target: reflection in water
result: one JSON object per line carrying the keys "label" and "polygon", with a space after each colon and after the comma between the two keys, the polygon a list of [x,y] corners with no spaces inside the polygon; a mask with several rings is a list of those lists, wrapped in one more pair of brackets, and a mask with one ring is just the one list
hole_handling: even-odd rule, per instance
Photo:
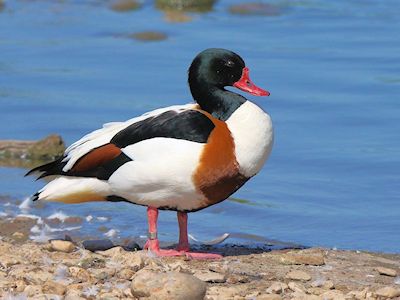
{"label": "reflection in water", "polygon": [[157,41],[161,41],[167,39],[167,35],[164,33],[156,31],[142,31],[144,32],[140,32],[129,35],[129,37],[133,38],[137,40],[146,42]]}
{"label": "reflection in water", "polygon": [[166,11],[176,10],[180,11],[197,12],[201,13],[204,12],[208,12],[212,10],[216,0],[156,0],[156,7],[161,10]]}
{"label": "reflection in water", "polygon": [[186,14],[182,11],[176,10],[166,10],[164,11],[165,13],[164,18],[167,22],[176,23],[181,23],[188,22],[192,20],[192,18],[190,15]]}
{"label": "reflection in water", "polygon": [[127,12],[139,9],[141,6],[141,5],[138,1],[134,0],[117,0],[112,3],[110,7],[113,10],[119,12]]}
{"label": "reflection in water", "polygon": [[281,14],[281,9],[277,6],[272,4],[262,3],[241,3],[243,4],[239,4],[231,5],[229,8],[229,12],[233,14],[244,15],[254,15],[273,16],[277,16]]}

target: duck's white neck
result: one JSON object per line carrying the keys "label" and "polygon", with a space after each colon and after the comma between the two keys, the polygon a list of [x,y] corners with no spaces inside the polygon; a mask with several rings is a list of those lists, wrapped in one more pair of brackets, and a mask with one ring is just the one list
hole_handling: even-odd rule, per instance
{"label": "duck's white neck", "polygon": [[246,101],[232,114],[226,122],[232,134],[235,144],[235,149],[236,159],[239,165],[240,173],[247,177],[251,177],[260,171],[268,157],[272,149],[273,141],[273,128],[270,116],[255,104],[249,101]]}

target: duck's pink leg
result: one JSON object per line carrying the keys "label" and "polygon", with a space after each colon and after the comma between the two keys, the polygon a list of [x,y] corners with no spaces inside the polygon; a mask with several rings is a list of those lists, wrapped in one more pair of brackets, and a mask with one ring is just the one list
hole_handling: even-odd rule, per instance
{"label": "duck's pink leg", "polygon": [[177,248],[177,250],[182,252],[183,253],[188,257],[196,259],[218,259],[222,258],[222,256],[218,254],[208,253],[203,253],[189,252],[190,248],[188,239],[187,226],[187,220],[188,218],[187,213],[178,211],[177,214],[178,221],[179,227],[179,242]]}
{"label": "duck's pink leg", "polygon": [[179,243],[177,249],[165,250],[159,248],[159,241],[157,237],[157,231],[158,209],[153,207],[148,207],[147,211],[149,230],[148,239],[143,249],[149,250],[155,254],[160,257],[171,256],[185,256],[190,258],[199,259],[218,259],[223,257],[217,254],[205,253],[199,253],[189,252],[189,245],[187,231],[187,213],[179,212],[177,213],[180,233],[179,236]]}
{"label": "duck's pink leg", "polygon": [[147,210],[148,224],[149,228],[148,239],[143,248],[149,250],[158,256],[162,257],[163,256],[181,256],[185,254],[181,252],[176,250],[163,250],[159,248],[159,241],[157,237],[157,227],[158,213],[158,209],[153,207],[148,207]]}

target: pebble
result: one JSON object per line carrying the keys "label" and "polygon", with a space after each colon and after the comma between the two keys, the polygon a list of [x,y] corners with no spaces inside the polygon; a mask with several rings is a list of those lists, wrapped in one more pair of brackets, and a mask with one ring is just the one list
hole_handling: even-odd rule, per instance
{"label": "pebble", "polygon": [[320,298],[321,296],[323,300],[345,300],[345,296],[344,295],[341,291],[337,290],[330,290],[320,295]]}
{"label": "pebble", "polygon": [[86,282],[90,281],[91,277],[90,273],[84,269],[79,267],[69,267],[69,269],[68,270],[72,277],[74,277],[80,281],[81,282]]}
{"label": "pebble", "polygon": [[37,295],[42,294],[42,287],[39,285],[27,285],[24,290],[24,295],[25,293],[27,297],[31,297]]}
{"label": "pebble", "polygon": [[261,295],[256,297],[257,300],[280,300],[283,298],[279,295],[275,294],[264,294],[266,295]]}
{"label": "pebble", "polygon": [[58,251],[68,253],[74,251],[75,247],[75,246],[72,242],[63,240],[51,240],[50,243],[51,247],[53,251]]}
{"label": "pebble", "polygon": [[320,295],[326,292],[326,290],[322,288],[318,287],[312,287],[307,289],[307,293],[315,295]]}
{"label": "pebble", "polygon": [[15,239],[20,240],[25,238],[26,236],[26,234],[20,232],[16,232],[12,234],[12,237]]}
{"label": "pebble", "polygon": [[237,296],[243,291],[243,287],[239,285],[233,286],[223,286],[211,285],[208,289],[208,295],[210,295],[212,300],[213,299],[217,299],[215,300],[224,299],[233,299]]}
{"label": "pebble", "polygon": [[187,299],[200,300],[204,299],[207,285],[202,281],[192,275],[176,272],[159,273],[143,269],[137,272],[133,278],[131,288],[132,295],[139,298],[142,297],[152,297],[158,299],[168,299],[185,300]]}
{"label": "pebble", "polygon": [[386,286],[386,287],[381,288],[375,291],[375,294],[382,297],[390,298],[399,297],[400,295],[400,289],[396,289],[396,288],[390,286]]}
{"label": "pebble", "polygon": [[115,246],[111,240],[107,239],[102,239],[104,240],[86,240],[82,242],[82,246],[86,249],[93,252],[98,251],[104,251],[109,249],[115,247]]}
{"label": "pebble", "polygon": [[304,292],[305,290],[304,286],[301,285],[301,284],[293,282],[289,282],[288,285],[289,289],[293,291],[294,292]]}
{"label": "pebble", "polygon": [[50,293],[58,295],[64,295],[66,292],[66,286],[62,284],[52,281],[46,281],[43,286],[42,288],[44,293]]}
{"label": "pebble", "polygon": [[227,278],[226,283],[230,284],[245,283],[249,282],[250,280],[247,276],[238,274],[230,274]]}
{"label": "pebble", "polygon": [[397,272],[396,270],[384,267],[378,267],[375,269],[379,274],[388,276],[392,277],[396,277],[397,276]]}
{"label": "pebble", "polygon": [[24,291],[28,283],[23,279],[19,279],[21,280],[16,280],[13,285],[12,287],[14,291],[20,293]]}
{"label": "pebble", "polygon": [[218,283],[224,283],[226,280],[226,275],[224,274],[214,272],[210,271],[203,271],[199,270],[201,271],[196,271],[193,275],[199,279],[205,282]]}
{"label": "pebble", "polygon": [[288,279],[292,280],[307,281],[311,280],[311,276],[307,273],[303,271],[297,270],[293,270],[295,271],[290,271],[290,272],[286,274],[285,278]]}
{"label": "pebble", "polygon": [[279,294],[284,293],[284,292],[288,287],[289,286],[285,283],[279,282],[273,282],[270,286],[266,291],[269,294]]}
{"label": "pebble", "polygon": [[118,277],[122,279],[130,280],[135,273],[132,269],[128,268],[123,268],[122,270],[118,272]]}
{"label": "pebble", "polygon": [[295,292],[291,294],[289,299],[294,300],[322,300],[320,299],[327,300],[319,297],[320,296],[306,294],[305,292]]}
{"label": "pebble", "polygon": [[361,300],[366,298],[368,290],[368,288],[366,288],[361,291],[352,291],[347,294],[347,298]]}

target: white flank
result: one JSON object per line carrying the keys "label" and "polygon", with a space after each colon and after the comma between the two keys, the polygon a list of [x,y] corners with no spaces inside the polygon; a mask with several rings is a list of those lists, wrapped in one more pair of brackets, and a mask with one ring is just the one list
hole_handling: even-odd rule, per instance
{"label": "white flank", "polygon": [[205,200],[202,196],[198,194],[192,180],[192,175],[197,167],[199,158],[205,144],[184,140],[168,138],[153,138],[129,146],[123,149],[123,152],[133,160],[120,167],[109,179],[109,183],[115,194],[135,203],[146,205],[165,206],[182,209],[189,210],[199,207],[199,201]]}
{"label": "white flank", "polygon": [[273,128],[270,116],[259,107],[250,101],[247,101],[237,109],[226,122],[233,136],[235,144],[235,150],[236,158],[239,164],[241,174],[242,174],[250,178],[260,171],[272,149],[273,141]]}
{"label": "white flank", "polygon": [[196,104],[187,104],[185,105],[179,105],[171,106],[154,110],[146,113],[138,117],[128,120],[124,122],[113,122],[104,124],[102,128],[94,131],[86,135],[82,138],[74,143],[66,149],[65,154],[66,156],[63,161],[67,163],[62,170],[66,172],[71,169],[78,159],[92,150],[103,145],[107,144],[118,132],[135,123],[170,110],[181,111],[193,108]]}
{"label": "white flank", "polygon": [[88,178],[66,177],[60,177],[55,179],[49,183],[39,191],[39,200],[58,201],[58,199],[64,199],[70,195],[76,195],[82,193],[90,193],[99,195],[106,196],[110,195],[110,189],[108,183],[104,181],[94,178]]}

